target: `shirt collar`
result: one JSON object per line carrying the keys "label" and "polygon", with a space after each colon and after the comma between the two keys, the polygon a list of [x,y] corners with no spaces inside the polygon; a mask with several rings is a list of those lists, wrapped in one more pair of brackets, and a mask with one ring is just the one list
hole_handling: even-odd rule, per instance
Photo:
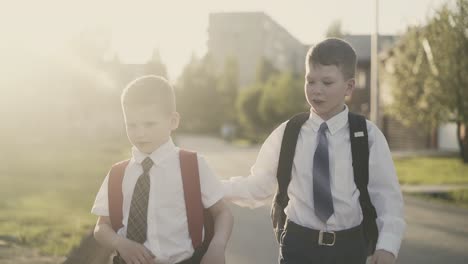
{"label": "shirt collar", "polygon": [[146,157],[150,157],[156,166],[157,165],[158,165],[172,153],[176,150],[176,147],[171,137],[169,140],[163,144],[149,155],[140,151],[139,149],[134,146],[132,148],[132,157],[134,161],[140,164],[141,164]]}
{"label": "shirt collar", "polygon": [[[348,116],[349,110],[347,106],[348,105],[345,105],[345,109],[328,120],[326,122],[329,130],[332,135],[333,135],[347,124],[348,120]],[[325,121],[319,116],[314,112],[311,109],[310,113],[309,120],[314,131],[317,132],[319,129],[321,124]]]}

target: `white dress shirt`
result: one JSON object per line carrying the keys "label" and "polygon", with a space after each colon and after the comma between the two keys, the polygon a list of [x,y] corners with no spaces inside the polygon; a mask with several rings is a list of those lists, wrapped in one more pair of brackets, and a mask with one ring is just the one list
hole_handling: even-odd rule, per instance
{"label": "white dress shirt", "polygon": [[[290,200],[285,210],[288,219],[300,225],[317,230],[337,231],[352,228],[362,223],[363,217],[359,201],[359,191],[354,182],[348,118],[348,108],[326,121],[329,129],[326,133],[330,160],[330,181],[334,207],[334,213],[325,224],[314,213],[312,169],[313,165],[313,157],[317,144],[317,132],[323,120],[312,111],[309,118],[302,127],[298,139],[292,169],[291,181],[288,190]],[[370,153],[369,162],[369,181],[368,188],[371,200],[377,211],[377,223],[379,230],[379,236],[377,248],[387,250],[397,256],[405,227],[402,196],[388,144],[382,132],[371,122],[367,121]],[[235,177],[223,182],[225,198],[241,206],[255,207],[270,203],[277,188],[277,181],[276,176],[282,139],[287,122],[284,122],[270,134],[262,146],[255,163],[251,169],[251,174],[247,177]]]}
{"label": "white dress shirt", "polygon": [[[179,149],[170,140],[149,155],[142,153],[136,148],[132,147],[132,157],[126,169],[122,184],[123,200],[123,227],[118,230],[118,234],[125,237],[131,201],[135,185],[138,178],[143,172],[141,162],[148,156],[153,160],[154,164],[149,173],[151,181],[148,208],[148,221],[147,240],[144,244],[156,257],[159,263],[169,264],[179,262],[192,256],[194,251],[188,230],[186,211],[179,159]],[[224,197],[221,184],[207,164],[204,158],[198,155],[198,161],[202,198],[204,208],[208,208]],[[98,193],[92,210],[93,214],[100,216],[109,216],[108,201],[108,175],[107,175]]]}

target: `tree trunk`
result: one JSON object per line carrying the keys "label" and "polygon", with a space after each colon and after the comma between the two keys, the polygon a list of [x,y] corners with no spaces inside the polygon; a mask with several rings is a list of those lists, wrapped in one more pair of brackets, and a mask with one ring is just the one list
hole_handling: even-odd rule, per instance
{"label": "tree trunk", "polygon": [[468,139],[467,130],[468,124],[465,124],[464,127],[464,134],[465,134],[462,145],[463,161],[466,164],[468,164]]}
{"label": "tree trunk", "polygon": [[460,149],[460,156],[465,164],[468,164],[468,123],[462,123],[461,121],[457,121],[457,136]]}

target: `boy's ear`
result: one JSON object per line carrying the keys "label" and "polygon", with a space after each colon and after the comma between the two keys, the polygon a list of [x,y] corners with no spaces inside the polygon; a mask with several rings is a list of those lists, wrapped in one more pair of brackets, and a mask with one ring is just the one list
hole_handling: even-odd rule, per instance
{"label": "boy's ear", "polygon": [[355,85],[355,78],[352,78],[348,79],[348,80],[346,84],[346,91],[345,95],[347,96],[351,96],[353,91],[354,91]]}
{"label": "boy's ear", "polygon": [[171,129],[174,130],[178,128],[180,120],[180,114],[177,112],[173,112],[171,115]]}

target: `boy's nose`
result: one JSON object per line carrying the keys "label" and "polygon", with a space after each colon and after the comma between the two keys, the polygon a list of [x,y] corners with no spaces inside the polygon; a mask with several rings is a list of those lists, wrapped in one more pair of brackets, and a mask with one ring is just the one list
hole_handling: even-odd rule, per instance
{"label": "boy's nose", "polygon": [[135,129],[135,135],[138,137],[143,137],[145,134],[145,132],[143,128],[141,127],[139,127]]}
{"label": "boy's nose", "polygon": [[312,85],[309,89],[309,93],[314,96],[320,95],[322,91],[322,90],[319,86],[315,85],[313,87]]}

